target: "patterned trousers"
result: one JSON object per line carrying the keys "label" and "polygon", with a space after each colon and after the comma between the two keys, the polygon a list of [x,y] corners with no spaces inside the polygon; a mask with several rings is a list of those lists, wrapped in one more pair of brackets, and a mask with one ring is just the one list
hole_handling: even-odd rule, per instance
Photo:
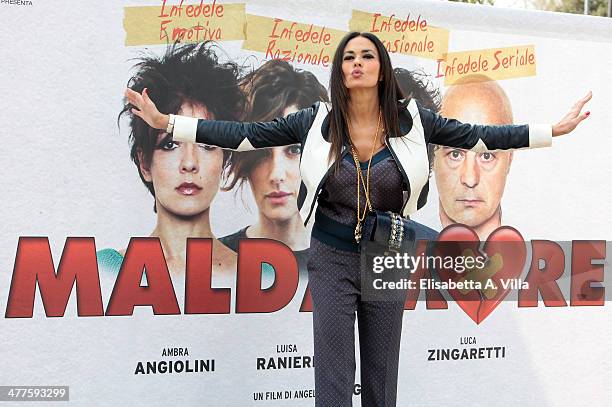
{"label": "patterned trousers", "polygon": [[355,379],[355,315],[358,322],[361,376],[361,399],[363,407],[396,407],[397,382],[401,328],[404,305],[403,301],[380,301],[366,302],[361,300],[360,254],[337,249],[312,238],[308,263],[308,275],[313,303],[314,358],[315,382],[315,406],[320,407],[339,407],[352,406],[352,401]]}

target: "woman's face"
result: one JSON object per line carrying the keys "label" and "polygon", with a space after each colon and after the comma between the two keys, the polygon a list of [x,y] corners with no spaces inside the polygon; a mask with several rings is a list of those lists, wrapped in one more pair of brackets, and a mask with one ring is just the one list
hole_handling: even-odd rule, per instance
{"label": "woman's face", "polygon": [[[153,183],[155,192],[156,206],[158,213],[165,211],[178,216],[185,217],[195,216],[209,209],[211,203],[218,190],[223,166],[223,153],[220,148],[199,144],[186,143],[172,140],[172,136],[162,132],[158,137],[157,143],[148,169],[141,166],[141,172],[146,180]],[[209,113],[204,106],[185,102],[178,111],[179,115],[203,118],[211,118]]]}
{"label": "woman's face", "polygon": [[[300,144],[269,148],[269,155],[262,159],[253,169],[248,178],[260,215],[277,222],[289,221],[293,216],[298,216],[297,197],[301,180],[299,166],[301,151]],[[295,106],[290,106],[282,113],[286,115],[298,110]]]}
{"label": "woman's face", "polygon": [[357,36],[348,42],[343,52],[343,59],[342,68],[345,86],[349,89],[376,87],[381,78],[380,75],[380,59],[375,44],[370,40],[361,36]]}

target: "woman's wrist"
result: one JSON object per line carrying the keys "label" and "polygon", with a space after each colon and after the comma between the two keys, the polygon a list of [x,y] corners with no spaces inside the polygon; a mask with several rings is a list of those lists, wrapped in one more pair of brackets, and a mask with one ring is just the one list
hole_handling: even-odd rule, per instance
{"label": "woman's wrist", "polygon": [[166,131],[170,118],[170,116],[166,114],[160,114],[159,118],[156,122],[156,126],[155,126],[157,129]]}

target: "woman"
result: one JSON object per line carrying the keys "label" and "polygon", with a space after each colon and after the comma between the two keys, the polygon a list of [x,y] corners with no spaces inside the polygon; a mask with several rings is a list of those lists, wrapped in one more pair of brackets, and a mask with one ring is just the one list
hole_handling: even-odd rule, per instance
{"label": "woman", "polygon": [[[258,209],[258,219],[256,223],[220,239],[222,243],[237,252],[239,240],[246,238],[266,238],[280,241],[292,249],[296,257],[301,276],[306,274],[307,249],[309,245],[309,237],[300,217],[297,206],[297,199],[300,183],[299,165],[301,153],[300,143],[288,146],[274,147],[260,150],[234,153],[229,164],[228,185],[223,189],[227,191],[248,182]],[[318,102],[329,102],[327,92],[312,73],[294,68],[286,61],[278,60],[270,60],[248,75],[240,82],[247,99],[247,113],[244,120],[251,121],[266,121],[285,116]]]}
{"label": "woman", "polygon": [[[130,131],[131,157],[139,172],[140,177],[154,199],[153,211],[157,214],[156,226],[149,236],[159,238],[169,270],[174,275],[184,275],[186,259],[186,243],[188,237],[213,238],[212,264],[214,273],[236,273],[236,254],[214,238],[210,224],[210,205],[219,189],[222,175],[230,154],[215,146],[189,143],[173,140],[170,134],[152,129],[130,112],[131,105],[127,103],[119,115],[130,117]],[[157,91],[151,95],[157,104],[165,110],[192,117],[202,117],[235,120],[241,117],[244,107],[244,98],[238,83],[239,69],[232,63],[220,64],[209,44],[195,45],[169,47],[164,56],[143,58],[136,66],[137,71],[129,82],[133,89],[153,88]],[[126,250],[104,249],[97,254],[101,268],[118,273]]]}
{"label": "woman", "polygon": [[[428,173],[427,144],[432,143],[474,150],[534,147],[549,145],[552,137],[571,132],[588,114],[579,113],[591,96],[587,95],[555,126],[474,126],[443,118],[411,100],[408,104],[397,101],[403,97],[394,77],[388,53],[378,38],[371,34],[351,32],[341,40],[334,56],[330,82],[332,108],[330,112],[322,105],[316,105],[272,122],[250,124],[189,119],[160,113],[145,92],[126,91],[134,113],[155,128],[168,128],[176,139],[198,141],[240,150],[301,143],[303,147],[301,166],[302,182],[298,204],[305,223],[334,237],[326,242],[318,240],[313,231],[308,268],[313,304],[316,406],[350,406],[354,379],[354,321],[356,312],[359,322],[362,393],[362,405],[367,406],[394,406],[396,402],[397,378],[403,302],[365,302],[360,297],[359,255],[350,232],[357,231],[365,216],[364,209],[389,210],[408,216],[425,204]],[[339,228],[315,221],[318,203]],[[389,154],[394,160],[377,160],[382,154]],[[362,172],[356,168],[364,165],[370,168]]]}

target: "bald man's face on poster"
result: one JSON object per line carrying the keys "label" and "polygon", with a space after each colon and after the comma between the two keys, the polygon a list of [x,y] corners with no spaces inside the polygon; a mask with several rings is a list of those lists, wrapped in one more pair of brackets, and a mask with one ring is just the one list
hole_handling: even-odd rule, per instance
{"label": "bald man's face on poster", "polygon": [[[434,172],[440,200],[440,219],[443,227],[456,223],[463,223],[475,229],[481,239],[486,239],[490,233],[501,225],[501,201],[512,159],[512,152],[504,151],[490,151],[477,153],[462,149],[447,147],[436,147],[434,154]],[[444,117],[453,118],[466,123],[496,125],[513,123],[510,104],[504,92],[496,82],[488,81],[451,86],[443,97],[441,113]]]}

